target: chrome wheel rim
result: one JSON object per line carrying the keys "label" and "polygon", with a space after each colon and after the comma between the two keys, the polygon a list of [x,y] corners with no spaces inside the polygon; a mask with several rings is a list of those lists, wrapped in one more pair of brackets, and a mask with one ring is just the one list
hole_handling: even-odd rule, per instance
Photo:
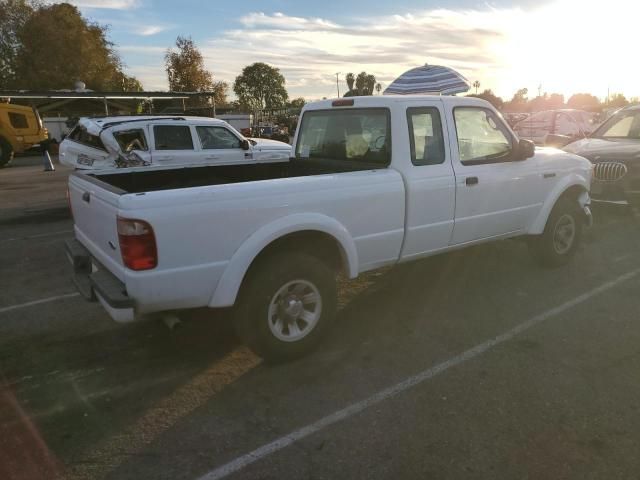
{"label": "chrome wheel rim", "polygon": [[296,342],[307,336],[316,327],[322,312],[322,299],[318,288],[311,282],[304,280],[293,280],[282,286],[271,299],[268,310],[268,324],[271,332],[278,339],[285,342]]}
{"label": "chrome wheel rim", "polygon": [[554,229],[553,242],[554,249],[560,256],[565,254],[572,248],[576,234],[576,224],[572,215],[564,214],[557,221]]}

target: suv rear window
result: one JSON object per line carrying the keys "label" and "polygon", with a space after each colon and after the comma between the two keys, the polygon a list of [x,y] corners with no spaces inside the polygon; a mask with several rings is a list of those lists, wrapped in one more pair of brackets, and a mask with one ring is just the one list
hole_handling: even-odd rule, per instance
{"label": "suv rear window", "polygon": [[77,125],[70,133],[67,138],[81,144],[98,149],[105,150],[105,148],[101,140],[98,136],[90,134],[81,126]]}
{"label": "suv rear window", "polygon": [[334,160],[357,161],[388,165],[391,157],[391,136],[389,110],[382,108],[368,108],[364,109],[324,110],[306,112],[303,116],[295,152],[296,159],[317,158]]}
{"label": "suv rear window", "polygon": [[28,128],[28,122],[26,117],[24,114],[20,114],[13,112],[9,112],[8,114],[12,127],[17,129],[21,129]]}
{"label": "suv rear window", "polygon": [[155,145],[155,150],[194,150],[190,127],[184,126],[159,125],[154,127]]}

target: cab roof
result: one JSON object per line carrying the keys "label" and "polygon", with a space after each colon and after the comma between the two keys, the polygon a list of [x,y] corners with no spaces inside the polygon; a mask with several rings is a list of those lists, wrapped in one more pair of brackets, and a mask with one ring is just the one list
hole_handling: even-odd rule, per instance
{"label": "cab roof", "polygon": [[[365,107],[382,107],[400,104],[414,104],[426,101],[434,101],[453,106],[484,106],[491,105],[487,101],[474,97],[465,97],[445,95],[376,95],[374,96],[361,96],[337,98],[328,99],[310,103],[304,106],[306,110],[352,108]],[[337,106],[333,103],[337,101],[344,103],[348,103],[353,100],[353,105],[347,105]]]}

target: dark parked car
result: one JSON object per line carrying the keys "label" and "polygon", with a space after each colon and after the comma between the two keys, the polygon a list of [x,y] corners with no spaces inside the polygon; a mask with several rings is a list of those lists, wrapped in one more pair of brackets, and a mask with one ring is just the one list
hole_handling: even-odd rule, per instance
{"label": "dark parked car", "polygon": [[565,151],[585,157],[594,164],[594,171],[591,195],[594,200],[640,206],[640,106],[632,106],[619,111],[607,120],[587,138],[572,143],[564,147]]}

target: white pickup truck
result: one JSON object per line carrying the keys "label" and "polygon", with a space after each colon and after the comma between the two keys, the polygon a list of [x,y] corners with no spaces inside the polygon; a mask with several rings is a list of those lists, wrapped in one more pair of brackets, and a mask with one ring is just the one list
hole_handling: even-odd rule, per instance
{"label": "white pickup truck", "polygon": [[367,271],[497,239],[525,236],[534,255],[548,265],[562,265],[574,254],[581,240],[582,227],[591,222],[590,203],[591,164],[583,158],[554,149],[536,149],[528,140],[519,140],[490,104],[474,98],[415,96],[377,96],[321,101],[305,106],[294,142],[294,158],[281,163],[102,172],[74,172],[69,179],[70,202],[75,223],[75,239],[66,243],[77,286],[88,299],[97,299],[116,321],[127,322],[156,312],[172,312],[195,307],[234,307],[239,334],[256,353],[273,362],[300,356],[316,345],[330,324],[336,308],[336,274],[341,272],[352,279]]}

